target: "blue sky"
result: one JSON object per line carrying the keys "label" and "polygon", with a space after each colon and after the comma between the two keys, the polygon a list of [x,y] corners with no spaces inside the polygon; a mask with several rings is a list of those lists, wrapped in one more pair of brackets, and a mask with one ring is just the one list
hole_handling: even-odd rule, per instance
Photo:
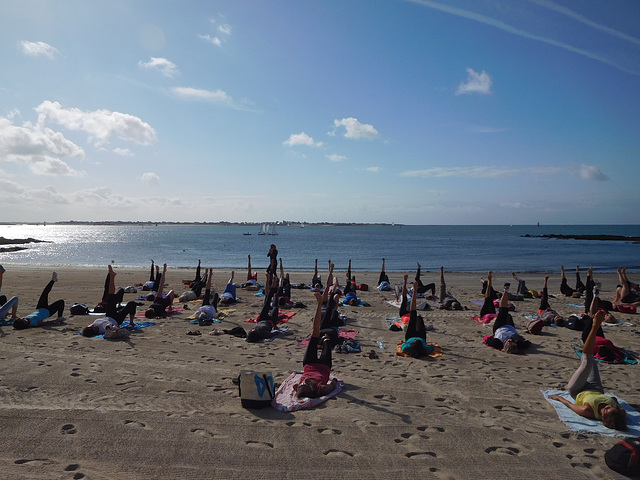
{"label": "blue sky", "polygon": [[0,221],[31,222],[73,220],[387,222],[418,224],[574,224],[639,223],[640,135],[640,3],[635,0],[485,0],[165,1],[5,0],[0,3],[0,206]]}

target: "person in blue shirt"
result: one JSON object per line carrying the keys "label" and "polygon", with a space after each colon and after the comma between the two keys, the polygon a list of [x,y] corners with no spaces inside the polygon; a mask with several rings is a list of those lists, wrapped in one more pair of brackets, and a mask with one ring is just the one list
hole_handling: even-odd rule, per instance
{"label": "person in blue shirt", "polygon": [[[65,302],[61,299],[49,304],[49,294],[54,284],[58,280],[57,273],[53,272],[51,280],[44,289],[38,301],[35,311],[25,317],[15,319],[12,326],[16,329],[23,329],[57,323],[61,323],[67,320],[63,316]],[[57,319],[50,321],[45,321],[50,317],[57,313]]]}

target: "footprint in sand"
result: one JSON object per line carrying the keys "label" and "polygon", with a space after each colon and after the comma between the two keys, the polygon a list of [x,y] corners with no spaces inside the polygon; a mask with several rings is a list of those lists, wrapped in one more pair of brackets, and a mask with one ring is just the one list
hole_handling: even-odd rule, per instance
{"label": "footprint in sand", "polygon": [[190,432],[201,436],[207,438],[214,438],[218,439],[227,438],[225,435],[221,435],[219,434],[213,433],[205,429],[199,428],[191,428]]}
{"label": "footprint in sand", "polygon": [[305,422],[301,422],[289,421],[290,422],[286,422],[285,424],[290,427],[310,427],[313,426],[309,423]]}
{"label": "footprint in sand", "polygon": [[321,434],[330,434],[341,435],[342,433],[340,430],[328,428],[320,428],[316,430],[318,431],[317,432]]}
{"label": "footprint in sand", "polygon": [[408,458],[418,460],[424,460],[437,457],[436,453],[429,451],[425,451],[427,452],[410,452],[404,455]]}
{"label": "footprint in sand", "polygon": [[148,428],[145,423],[140,422],[131,420],[125,420],[124,423],[125,425],[130,427],[144,429],[148,429]]}
{"label": "footprint in sand", "polygon": [[245,441],[246,445],[253,448],[274,448],[274,445],[270,443],[266,442],[252,441]]}
{"label": "footprint in sand", "polygon": [[334,449],[330,449],[322,453],[326,456],[341,456],[352,457],[355,455],[351,453],[346,451]]}
{"label": "footprint in sand", "polygon": [[15,464],[19,465],[38,466],[51,465],[55,463],[55,461],[48,459],[19,459],[14,461]]}
{"label": "footprint in sand", "polygon": [[76,427],[72,424],[66,424],[62,426],[61,431],[62,434],[73,434],[77,433],[77,431]]}

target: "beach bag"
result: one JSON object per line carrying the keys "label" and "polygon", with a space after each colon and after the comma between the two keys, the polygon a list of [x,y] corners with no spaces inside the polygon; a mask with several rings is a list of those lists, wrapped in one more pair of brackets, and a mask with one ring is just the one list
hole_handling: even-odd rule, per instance
{"label": "beach bag", "polygon": [[605,453],[605,461],[608,467],[615,471],[624,475],[633,476],[640,474],[640,437],[629,437],[624,440],[620,441]]}
{"label": "beach bag", "polygon": [[263,408],[269,406],[275,395],[274,382],[271,372],[262,372],[242,370],[238,377],[239,394],[242,406],[246,408]]}
{"label": "beach bag", "polygon": [[73,315],[88,315],[89,313],[89,309],[85,304],[81,304],[77,303],[70,307],[70,314]]}
{"label": "beach bag", "polygon": [[626,305],[616,305],[615,307],[618,312],[632,314],[636,314],[637,310],[636,306]]}
{"label": "beach bag", "polygon": [[363,283],[357,286],[357,288],[358,290],[363,291],[368,291],[369,289],[369,288],[368,284],[364,283]]}
{"label": "beach bag", "polygon": [[544,325],[544,321],[542,319],[538,318],[539,319],[532,320],[528,323],[527,327],[527,331],[531,334],[535,335],[539,335],[541,332]]}

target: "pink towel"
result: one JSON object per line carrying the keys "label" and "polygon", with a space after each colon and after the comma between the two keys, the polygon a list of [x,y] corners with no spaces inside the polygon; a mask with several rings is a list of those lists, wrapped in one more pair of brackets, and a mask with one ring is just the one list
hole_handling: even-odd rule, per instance
{"label": "pink towel", "polygon": [[[278,324],[288,322],[288,320],[294,316],[297,312],[293,311],[280,311],[279,313],[279,317]],[[245,323],[257,323],[257,317],[254,318],[252,318],[245,320]]]}
{"label": "pink towel", "polygon": [[[338,394],[342,388],[342,382],[338,379],[335,389],[327,395],[316,398],[298,397],[294,389],[294,385],[298,384],[303,372],[293,372],[279,387],[272,402],[272,407],[283,412],[290,412],[302,409],[312,408],[321,403]],[[331,374],[330,379],[334,378]]]}

